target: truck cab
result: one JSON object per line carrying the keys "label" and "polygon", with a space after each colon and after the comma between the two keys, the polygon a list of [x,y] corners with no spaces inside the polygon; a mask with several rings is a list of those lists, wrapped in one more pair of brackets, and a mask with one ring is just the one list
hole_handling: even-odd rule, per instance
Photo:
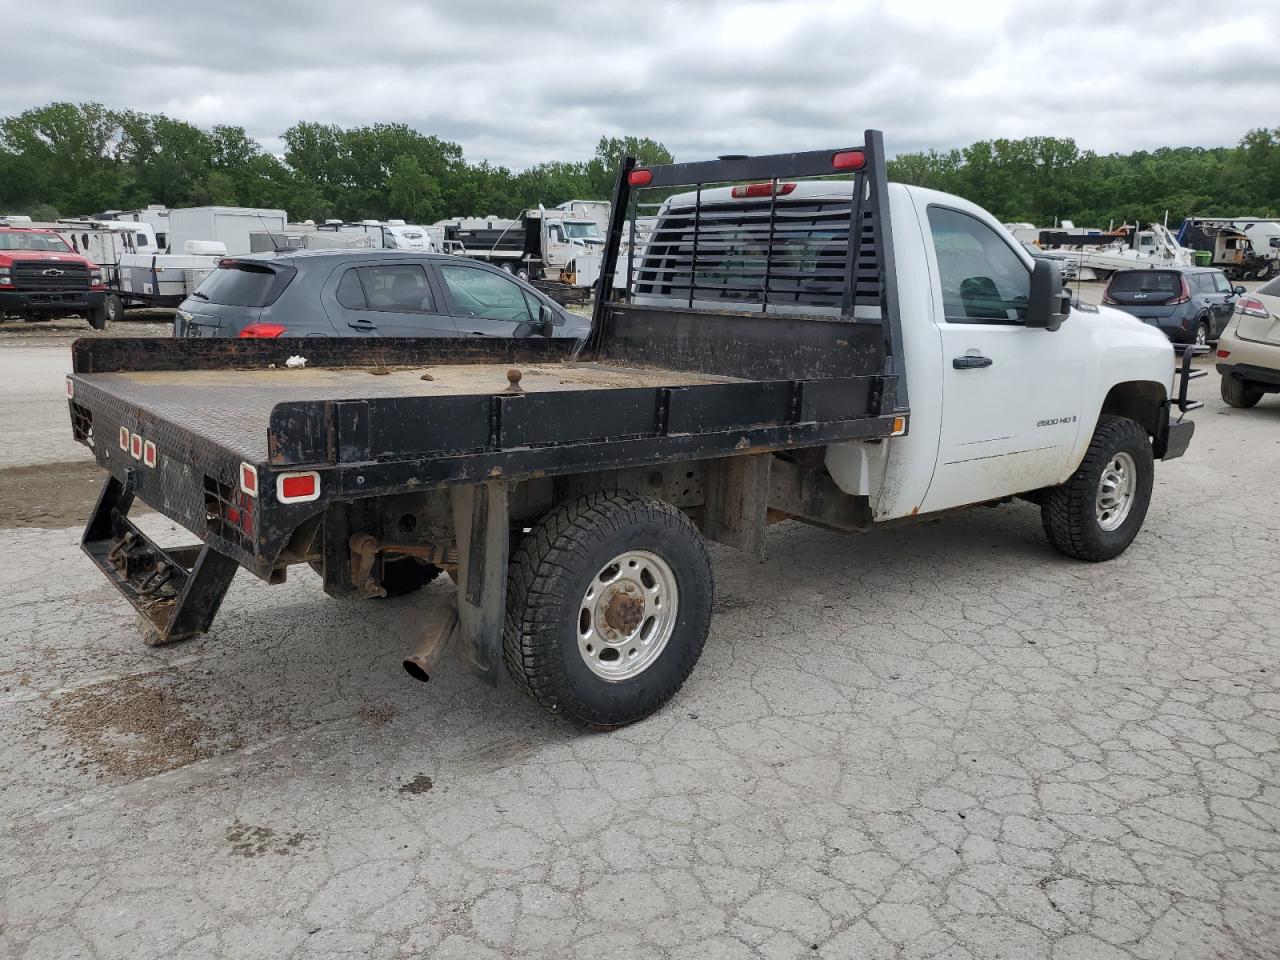
{"label": "truck cab", "polygon": [[0,226],[0,313],[31,321],[47,320],[70,315],[86,316],[95,329],[106,327],[107,319],[103,304],[106,290],[101,269],[87,258],[75,252],[61,236],[51,230]]}

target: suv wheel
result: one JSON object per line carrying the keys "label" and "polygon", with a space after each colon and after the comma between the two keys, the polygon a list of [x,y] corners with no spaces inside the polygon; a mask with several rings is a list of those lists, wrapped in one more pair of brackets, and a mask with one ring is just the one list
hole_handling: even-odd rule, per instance
{"label": "suv wheel", "polygon": [[1220,388],[1222,400],[1232,407],[1246,409],[1255,406],[1263,396],[1263,391],[1237,376],[1233,374],[1222,375]]}
{"label": "suv wheel", "polygon": [[1195,332],[1194,342],[1197,347],[1208,347],[1210,339],[1210,328],[1207,320],[1200,320],[1197,325]]}

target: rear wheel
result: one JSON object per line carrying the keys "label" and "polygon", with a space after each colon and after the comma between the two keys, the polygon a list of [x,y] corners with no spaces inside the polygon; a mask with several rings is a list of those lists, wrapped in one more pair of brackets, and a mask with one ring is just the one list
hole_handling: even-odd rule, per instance
{"label": "rear wheel", "polygon": [[700,657],[710,624],[713,581],[709,555],[701,534],[680,510],[660,500],[624,493],[596,493],[555,508],[524,537],[511,563],[504,645],[505,660],[513,679],[546,709],[588,726],[611,727],[633,722],[654,713],[678,691]]}
{"label": "rear wheel", "polygon": [[1198,322],[1195,333],[1194,342],[1196,346],[1203,347],[1207,347],[1210,340],[1210,327],[1208,321],[1203,319]]}
{"label": "rear wheel", "polygon": [[1254,406],[1262,399],[1263,391],[1237,376],[1233,374],[1226,374],[1222,376],[1220,389],[1222,398],[1230,407],[1246,409]]}
{"label": "rear wheel", "polygon": [[1100,420],[1080,467],[1065,483],[1046,492],[1042,504],[1042,522],[1047,538],[1059,550],[1069,556],[1088,561],[1103,561],[1117,556],[1129,546],[1143,523],[1150,501],[1153,482],[1154,460],[1150,440],[1144,428],[1129,418],[1104,416]]}
{"label": "rear wheel", "polygon": [[117,294],[108,294],[105,300],[105,305],[108,322],[113,323],[118,321],[122,318],[124,309],[122,300]]}

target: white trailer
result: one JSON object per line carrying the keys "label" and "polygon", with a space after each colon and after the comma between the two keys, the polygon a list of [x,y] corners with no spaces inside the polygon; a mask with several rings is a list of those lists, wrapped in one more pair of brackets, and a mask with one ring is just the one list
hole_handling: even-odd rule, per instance
{"label": "white trailer", "polygon": [[250,234],[258,232],[285,231],[288,222],[285,211],[277,209],[214,206],[173,209],[168,219],[170,228],[168,249],[171,254],[180,255],[185,254],[187,241],[213,241],[222,243],[230,256],[248,254],[252,249]]}

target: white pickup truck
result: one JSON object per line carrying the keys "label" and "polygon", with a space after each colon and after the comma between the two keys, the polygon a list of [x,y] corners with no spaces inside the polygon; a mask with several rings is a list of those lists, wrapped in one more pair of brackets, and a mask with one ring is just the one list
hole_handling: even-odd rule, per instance
{"label": "white pickup truck", "polygon": [[[1161,333],[1123,313],[1071,304],[1054,262],[1033,259],[991,215],[958,197],[886,183],[881,135],[869,130],[862,146],[642,168],[629,161],[618,175],[591,332],[570,354],[546,322],[526,322],[513,338],[398,340],[79,341],[67,390],[74,432],[110,474],[84,537],[84,550],[145,618],[157,644],[206,631],[238,566],[278,583],[292,564],[310,564],[333,596],[360,598],[408,593],[448,570],[458,589],[435,609],[405,667],[418,680],[431,676],[443,645],[455,636],[472,668],[495,683],[500,662],[545,708],[583,723],[611,727],[647,716],[678,691],[702,652],[711,618],[713,578],[704,538],[762,554],[767,524],[790,519],[850,531],[1018,497],[1039,503],[1048,540],[1067,555],[1094,562],[1118,556],[1137,535],[1149,507],[1155,461],[1180,456],[1192,437],[1189,353],[1176,376],[1170,344]],[[625,226],[645,190],[666,196],[642,256],[627,268],[626,296],[615,298],[611,285]],[[197,535],[197,546],[160,547],[126,516],[137,497]],[[475,288],[477,307],[510,291]],[[285,370],[287,357],[300,351],[306,368]]]}

